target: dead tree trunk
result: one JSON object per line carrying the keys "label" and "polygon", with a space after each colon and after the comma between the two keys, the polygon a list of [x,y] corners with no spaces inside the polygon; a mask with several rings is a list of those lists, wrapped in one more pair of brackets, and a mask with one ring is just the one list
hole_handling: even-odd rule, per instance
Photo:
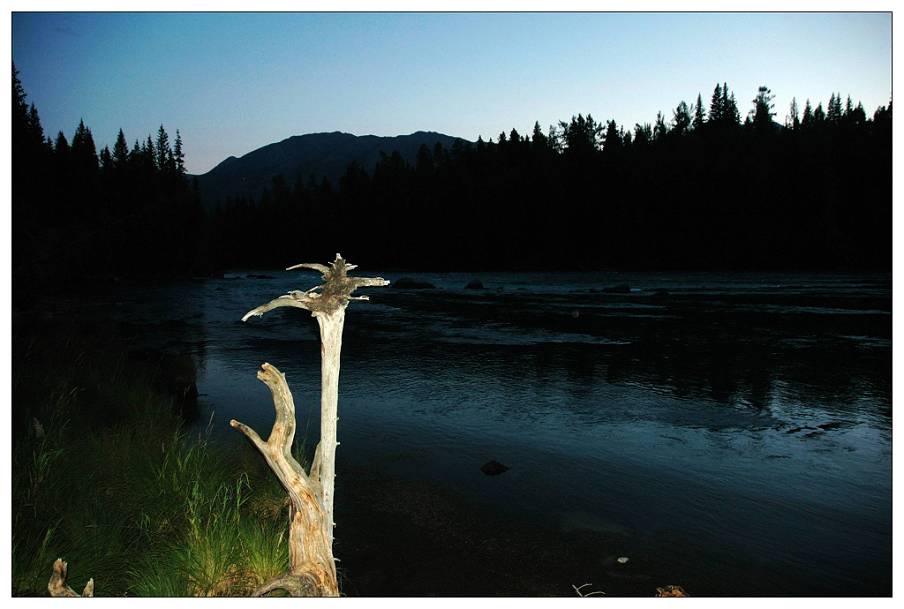
{"label": "dead tree trunk", "polygon": [[245,434],[259,450],[290,496],[290,518],[289,541],[290,569],[289,574],[260,588],[254,595],[260,595],[276,589],[284,589],[294,596],[338,596],[338,588],[328,523],[321,499],[321,491],[316,462],[308,475],[291,454],[296,425],[294,401],[283,374],[277,369],[266,362],[256,376],[271,389],[276,415],[271,432],[266,442],[251,428],[233,419],[229,424]]}
{"label": "dead tree trunk", "polygon": [[229,424],[245,433],[259,449],[289,494],[291,500],[290,517],[290,573],[262,587],[255,594],[260,595],[281,588],[294,596],[337,596],[338,592],[334,559],[332,554],[335,457],[337,443],[337,425],[338,387],[342,334],[345,310],[350,300],[367,300],[368,296],[351,296],[359,287],[386,286],[389,282],[381,278],[348,277],[347,272],[355,268],[338,255],[329,266],[306,263],[293,266],[288,269],[307,268],[321,272],[325,283],[306,291],[294,291],[250,311],[243,317],[243,321],[278,307],[288,306],[310,310],[320,327],[322,368],[321,415],[321,435],[310,471],[307,475],[290,453],[295,429],[294,403],[283,374],[267,363],[257,377],[269,386],[273,395],[277,416],[269,439],[265,442],[250,428],[234,420]]}

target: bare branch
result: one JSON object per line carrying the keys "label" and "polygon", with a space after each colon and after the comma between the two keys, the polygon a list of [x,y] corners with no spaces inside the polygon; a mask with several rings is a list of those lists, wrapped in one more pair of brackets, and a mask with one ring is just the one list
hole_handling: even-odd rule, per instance
{"label": "bare branch", "polygon": [[266,450],[266,444],[260,437],[254,429],[232,418],[229,423],[231,427],[240,431],[250,439],[258,449],[262,452]]}
{"label": "bare branch", "polygon": [[330,272],[330,268],[322,264],[314,263],[301,263],[286,268],[286,270],[293,270],[301,268],[305,268],[317,271],[324,275]]}
{"label": "bare branch", "polygon": [[265,313],[276,308],[283,307],[291,307],[311,310],[309,304],[309,300],[317,297],[319,295],[308,292],[297,292],[297,291],[277,298],[248,312],[242,318],[242,322],[246,321],[253,316],[261,316]]}
{"label": "bare branch", "polygon": [[239,430],[251,439],[288,494],[290,502],[289,548],[290,562],[290,573],[258,590],[258,595],[277,589],[283,589],[294,595],[338,596],[338,588],[331,544],[331,529],[323,501],[319,478],[313,479],[306,474],[291,452],[296,426],[294,399],[283,374],[275,367],[265,362],[257,374],[257,378],[267,385],[272,394],[275,413],[273,426],[266,442],[251,428],[235,420],[230,421],[231,426]]}

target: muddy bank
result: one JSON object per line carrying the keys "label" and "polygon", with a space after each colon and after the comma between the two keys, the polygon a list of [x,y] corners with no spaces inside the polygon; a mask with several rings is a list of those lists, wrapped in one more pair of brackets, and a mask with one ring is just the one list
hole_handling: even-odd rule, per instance
{"label": "muddy bank", "polygon": [[335,554],[338,558],[342,591],[350,596],[577,596],[572,586],[593,583],[583,590],[603,590],[607,596],[655,596],[657,586],[681,583],[651,556],[632,554],[624,565],[617,561],[634,544],[625,536],[597,532],[585,529],[545,527],[505,514],[496,513],[478,502],[425,482],[381,477],[365,470],[345,468],[338,473],[337,488]]}

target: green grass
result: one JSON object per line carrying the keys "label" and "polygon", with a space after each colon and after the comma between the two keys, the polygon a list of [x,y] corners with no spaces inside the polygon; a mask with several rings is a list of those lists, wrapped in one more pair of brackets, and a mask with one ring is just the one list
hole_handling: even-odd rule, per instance
{"label": "green grass", "polygon": [[154,389],[153,378],[160,372],[151,366],[127,361],[124,350],[113,342],[99,344],[97,337],[56,332],[39,338],[14,336],[13,404],[12,595],[45,595],[53,561],[60,556],[70,564],[67,583],[79,592],[89,577],[94,577],[96,596],[242,596],[288,568],[286,496],[251,446],[225,454],[202,433],[186,431],[172,401]]}

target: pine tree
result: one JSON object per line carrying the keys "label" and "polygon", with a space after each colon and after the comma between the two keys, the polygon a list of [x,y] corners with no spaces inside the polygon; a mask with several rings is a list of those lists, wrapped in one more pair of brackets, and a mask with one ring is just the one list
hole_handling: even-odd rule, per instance
{"label": "pine tree", "polygon": [[694,131],[698,131],[702,129],[706,121],[705,112],[703,108],[701,95],[698,92],[698,95],[695,106],[694,111],[693,127]]}
{"label": "pine tree", "polygon": [[113,165],[112,155],[111,152],[106,145],[99,154],[100,167],[102,172],[106,174],[112,169]]}
{"label": "pine tree", "polygon": [[758,88],[757,94],[753,101],[754,107],[751,112],[752,124],[757,130],[762,131],[771,130],[772,124],[772,117],[774,116],[772,99],[773,100],[774,96],[768,88],[764,85]]}
{"label": "pine tree", "polygon": [[655,125],[653,129],[653,141],[661,141],[667,136],[669,131],[663,116],[661,112],[658,112],[657,115]]}
{"label": "pine tree", "polygon": [[541,129],[537,120],[534,126],[532,136],[532,142],[535,148],[540,149],[544,149],[548,147],[548,139]]}
{"label": "pine tree", "polygon": [[681,101],[674,111],[672,123],[673,127],[673,133],[679,136],[685,135],[689,131],[692,120],[688,106],[684,101]]}
{"label": "pine tree", "polygon": [[67,156],[70,148],[67,140],[63,132],[59,131],[55,141],[54,152],[59,157]]}
{"label": "pine tree", "polygon": [[[736,126],[740,123],[740,114],[734,93],[731,94],[726,102],[725,109],[726,107],[725,120],[726,123]],[[723,94],[728,90],[726,85],[723,90]]]}
{"label": "pine tree", "polygon": [[819,103],[813,113],[813,121],[814,125],[818,126],[823,124],[826,120],[826,114],[822,107],[822,103]]}
{"label": "pine tree", "polygon": [[623,141],[622,136],[618,129],[614,120],[610,120],[607,125],[603,146],[603,151],[608,157],[618,152],[623,146]]}
{"label": "pine tree", "polygon": [[150,135],[149,134],[141,149],[143,160],[146,168],[151,169],[156,169],[157,155],[155,147]]}
{"label": "pine tree", "polygon": [[840,97],[840,94],[832,93],[829,100],[825,116],[826,121],[833,124],[836,124],[840,122],[842,117],[842,109]]}
{"label": "pine tree", "polygon": [[813,112],[810,101],[811,100],[807,99],[805,105],[801,122],[801,127],[804,129],[810,129],[813,125]]}
{"label": "pine tree", "polygon": [[184,162],[184,155],[181,134],[177,128],[175,142],[173,152],[173,158],[177,175],[184,176],[186,173]]}
{"label": "pine tree", "polygon": [[120,128],[113,148],[112,157],[114,168],[121,169],[127,165],[128,161],[129,152],[123,130]]}
{"label": "pine tree", "polygon": [[793,97],[790,105],[788,117],[786,117],[785,126],[794,130],[798,130],[800,127],[800,122],[798,105],[795,97]]}
{"label": "pine tree", "polygon": [[97,170],[98,162],[96,149],[92,134],[89,128],[86,127],[83,120],[81,120],[74,134],[71,146],[71,154],[73,161],[79,169],[90,173]]}
{"label": "pine tree", "polygon": [[169,160],[172,156],[167,132],[165,130],[163,125],[161,124],[158,130],[155,151],[155,163],[158,171],[164,172],[168,172],[171,170]]}
{"label": "pine tree", "polygon": [[711,100],[711,103],[709,113],[709,122],[716,124],[722,123],[724,116],[723,95],[721,85],[717,83],[714,90]]}
{"label": "pine tree", "polygon": [[634,144],[641,147],[651,142],[653,138],[652,129],[651,125],[648,123],[644,123],[643,125],[639,124],[635,124],[634,137]]}

